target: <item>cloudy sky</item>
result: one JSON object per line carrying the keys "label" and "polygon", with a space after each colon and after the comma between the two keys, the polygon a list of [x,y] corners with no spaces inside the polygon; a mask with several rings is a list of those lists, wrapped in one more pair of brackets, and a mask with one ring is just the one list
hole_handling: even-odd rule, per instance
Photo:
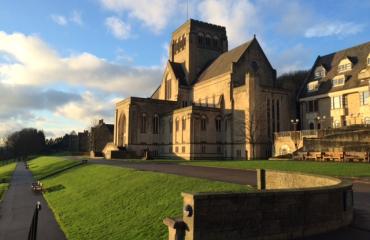
{"label": "cloudy sky", "polygon": [[[56,137],[73,130],[80,131],[90,126],[95,119],[103,118],[112,123],[115,102],[131,95],[145,97],[149,96],[160,82],[164,64],[167,58],[167,47],[172,31],[186,20],[186,0],[52,0],[0,0],[0,137],[23,127],[34,127],[44,130],[48,137]],[[370,0],[332,0],[318,1],[290,0],[189,0],[189,16],[193,18],[226,26],[231,48],[250,39],[256,34],[267,55],[279,74],[289,71],[309,68],[317,56],[325,54],[365,42],[370,41]]]}

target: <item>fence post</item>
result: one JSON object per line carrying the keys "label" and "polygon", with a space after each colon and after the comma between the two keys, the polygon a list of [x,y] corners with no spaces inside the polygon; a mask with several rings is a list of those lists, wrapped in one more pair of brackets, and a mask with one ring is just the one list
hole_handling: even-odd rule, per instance
{"label": "fence post", "polygon": [[260,190],[265,190],[266,188],[266,174],[265,169],[257,169],[257,189]]}
{"label": "fence post", "polygon": [[31,224],[29,231],[28,238],[28,240],[36,240],[37,238],[37,234],[38,218],[38,214],[41,209],[41,204],[39,201],[36,203],[36,207],[33,216]]}

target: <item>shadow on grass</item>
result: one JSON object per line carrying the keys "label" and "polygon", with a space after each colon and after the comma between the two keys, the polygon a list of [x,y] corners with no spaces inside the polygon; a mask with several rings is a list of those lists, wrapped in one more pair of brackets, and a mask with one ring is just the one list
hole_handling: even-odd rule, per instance
{"label": "shadow on grass", "polygon": [[42,176],[37,180],[42,180],[61,173],[76,167],[78,167],[82,165],[86,165],[86,163],[84,162],[80,162],[82,163],[79,163],[63,168],[51,173],[44,176]]}
{"label": "shadow on grass", "polygon": [[46,192],[48,193],[55,192],[65,189],[65,186],[60,184],[56,185],[46,188],[45,191]]}

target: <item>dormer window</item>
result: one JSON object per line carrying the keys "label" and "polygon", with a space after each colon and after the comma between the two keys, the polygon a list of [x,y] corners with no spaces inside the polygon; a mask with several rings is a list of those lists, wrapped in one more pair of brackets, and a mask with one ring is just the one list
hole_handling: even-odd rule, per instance
{"label": "dormer window", "polygon": [[317,91],[319,86],[319,85],[318,81],[312,81],[314,82],[310,82],[307,84],[307,88],[308,92],[310,92]]}
{"label": "dormer window", "polygon": [[320,79],[325,77],[326,75],[326,71],[324,67],[320,66],[315,69],[314,78],[316,79]]}
{"label": "dormer window", "polygon": [[339,86],[343,86],[345,82],[345,75],[338,75],[340,76],[335,76],[332,80],[332,86],[335,87]]}
{"label": "dormer window", "polygon": [[348,58],[344,58],[346,59],[341,60],[338,66],[338,72],[344,72],[352,70],[352,63]]}

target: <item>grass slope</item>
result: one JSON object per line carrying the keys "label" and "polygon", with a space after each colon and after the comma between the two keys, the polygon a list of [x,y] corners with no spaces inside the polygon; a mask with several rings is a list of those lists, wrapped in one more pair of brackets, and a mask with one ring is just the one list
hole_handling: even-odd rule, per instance
{"label": "grass slope", "polygon": [[38,180],[57,172],[71,167],[80,164],[80,162],[72,160],[66,160],[66,159],[62,157],[50,156],[46,156],[42,157],[39,157],[32,160],[28,162],[29,166],[29,168],[31,171],[34,177]]}
{"label": "grass slope", "polygon": [[0,200],[1,202],[4,193],[8,188],[9,183],[12,175],[16,166],[16,163],[9,163],[11,164],[7,164],[0,167]]}
{"label": "grass slope", "polygon": [[[74,168],[62,173],[43,180],[44,185],[48,191],[44,195],[57,218],[68,239],[99,239],[114,240],[118,239],[143,240],[151,240],[166,239],[168,230],[162,222],[166,216],[182,216],[182,198],[180,193],[184,191],[192,192],[213,191],[247,191],[251,189],[247,186],[182,177],[173,175],[139,171],[109,166],[88,164]],[[37,160],[34,164],[38,164]]]}
{"label": "grass slope", "polygon": [[207,161],[183,162],[180,164],[184,164],[198,166],[220,167],[225,168],[248,169],[256,169],[260,168],[267,169],[271,169],[289,171],[294,171],[312,173],[316,174],[333,176],[360,177],[370,177],[370,164],[366,163],[346,163],[324,162],[295,161],[265,161],[261,160],[257,161],[247,161]]}

